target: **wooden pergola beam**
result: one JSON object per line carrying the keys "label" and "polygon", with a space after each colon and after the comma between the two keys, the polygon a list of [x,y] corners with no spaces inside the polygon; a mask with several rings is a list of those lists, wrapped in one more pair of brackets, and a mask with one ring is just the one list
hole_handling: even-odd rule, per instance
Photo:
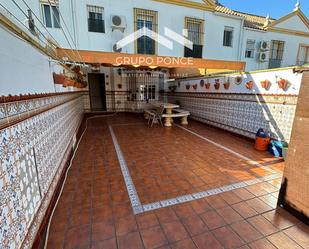
{"label": "wooden pergola beam", "polygon": [[130,54],[124,53],[104,52],[94,51],[78,50],[79,55],[80,53],[81,58],[75,53],[72,50],[60,48],[57,48],[57,54],[58,58],[64,58],[68,56],[76,62],[92,64],[107,64],[111,66],[127,66],[138,65],[142,67],[150,67],[173,68],[193,68],[216,69],[223,69],[239,71],[244,71],[245,67],[245,62],[237,61],[214,60],[194,58],[173,57],[150,55]]}

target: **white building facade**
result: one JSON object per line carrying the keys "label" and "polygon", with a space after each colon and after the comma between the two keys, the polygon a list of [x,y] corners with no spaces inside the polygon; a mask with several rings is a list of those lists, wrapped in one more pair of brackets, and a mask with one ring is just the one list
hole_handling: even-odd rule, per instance
{"label": "white building facade", "polygon": [[[309,34],[309,21],[302,12],[298,3],[292,12],[278,20],[239,12],[231,10],[211,0],[179,0],[132,0],[128,1],[118,0],[72,0],[68,1],[48,0],[15,0],[18,6],[12,1],[1,1],[3,5],[13,13],[17,18],[26,20],[29,8],[32,12],[32,17],[36,26],[43,31],[44,35],[59,42],[61,47],[83,50],[113,52],[120,52],[134,54],[153,54],[161,56],[190,57],[236,61],[245,61],[247,71],[304,64],[308,62]],[[114,46],[118,41],[142,27],[146,27],[164,36],[164,29],[168,28],[181,35],[185,34],[187,39],[191,40],[195,46],[193,50],[185,49],[183,45],[175,43],[172,50],[146,37],[143,37],[119,50]],[[42,28],[41,22],[47,28],[48,32]]]}

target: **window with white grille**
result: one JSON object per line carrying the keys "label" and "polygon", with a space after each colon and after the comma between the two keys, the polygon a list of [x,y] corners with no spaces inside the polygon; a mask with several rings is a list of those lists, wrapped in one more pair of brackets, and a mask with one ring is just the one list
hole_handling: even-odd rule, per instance
{"label": "window with white grille", "polygon": [[104,13],[104,9],[103,7],[87,5],[88,15],[88,31],[91,32],[105,33]]}
{"label": "window with white grille", "polygon": [[255,40],[252,40],[248,39],[247,41],[246,48],[245,57],[248,58],[254,58],[255,48]]}

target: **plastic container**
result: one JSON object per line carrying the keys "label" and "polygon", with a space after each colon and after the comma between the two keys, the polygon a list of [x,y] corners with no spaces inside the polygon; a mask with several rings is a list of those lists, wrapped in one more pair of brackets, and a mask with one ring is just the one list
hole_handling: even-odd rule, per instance
{"label": "plastic container", "polygon": [[268,151],[273,155],[276,157],[282,157],[282,147],[283,149],[282,142],[280,141],[272,140],[269,145],[268,147]]}
{"label": "plastic container", "polygon": [[269,144],[271,139],[270,136],[269,132],[268,132],[264,129],[260,128],[257,133],[256,135],[255,144],[255,149],[261,151],[267,151],[268,147]]}

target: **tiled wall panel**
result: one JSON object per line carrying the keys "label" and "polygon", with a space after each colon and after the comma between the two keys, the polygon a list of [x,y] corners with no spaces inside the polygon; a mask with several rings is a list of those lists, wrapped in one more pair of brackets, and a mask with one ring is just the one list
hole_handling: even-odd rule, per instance
{"label": "tiled wall panel", "polygon": [[287,141],[289,141],[294,118],[297,100],[297,96],[285,96],[281,95],[275,96],[259,96],[252,94],[240,94],[236,93],[232,94],[214,93],[174,93],[166,93],[161,96],[162,100],[172,103],[179,103],[182,108],[191,112],[191,118],[246,136],[254,139],[256,131],[260,128],[266,128],[271,131],[272,137]]}
{"label": "tiled wall panel", "polygon": [[[28,118],[16,124],[0,130],[0,244],[2,249],[11,248],[30,248],[46,210],[55,187],[58,181],[70,148],[72,145],[72,140],[76,133],[83,116],[84,107],[81,95],[72,93],[43,100],[26,100],[24,104],[25,108],[19,108],[13,115],[19,115],[23,114],[28,115],[35,105],[37,110],[46,110],[37,115]],[[17,104],[12,102],[11,106],[17,106]],[[51,107],[46,111],[47,106]],[[53,103],[52,107],[49,103]]]}

